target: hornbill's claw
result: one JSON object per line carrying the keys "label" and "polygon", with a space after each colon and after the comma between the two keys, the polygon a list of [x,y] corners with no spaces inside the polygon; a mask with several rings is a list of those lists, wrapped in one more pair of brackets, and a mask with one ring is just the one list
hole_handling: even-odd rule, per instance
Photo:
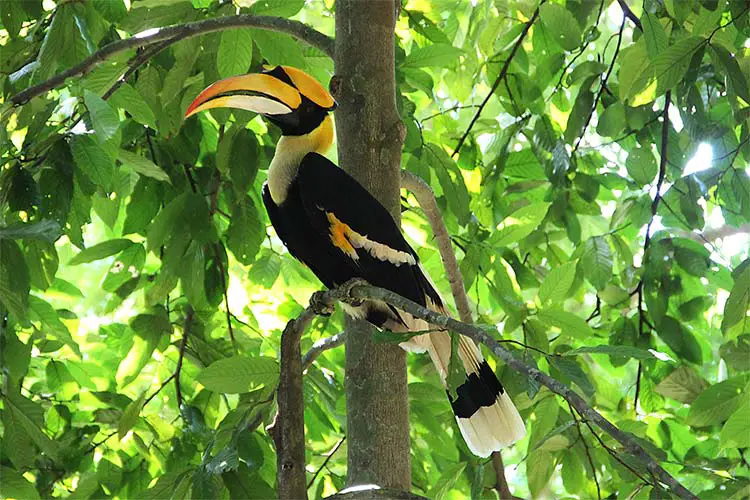
{"label": "hornbill's claw", "polygon": [[326,292],[321,291],[317,291],[312,294],[310,301],[310,306],[317,315],[325,316],[329,316],[335,311],[334,306],[331,300],[328,296]]}
{"label": "hornbill's claw", "polygon": [[358,306],[362,304],[364,300],[353,296],[352,291],[357,286],[366,285],[370,284],[366,280],[359,278],[353,278],[342,284],[339,288],[343,296],[343,300],[347,303],[353,306]]}

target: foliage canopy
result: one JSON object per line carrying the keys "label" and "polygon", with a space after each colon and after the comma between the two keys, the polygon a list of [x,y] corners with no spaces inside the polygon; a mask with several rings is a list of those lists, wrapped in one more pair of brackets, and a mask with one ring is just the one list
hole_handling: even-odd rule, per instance
{"label": "foliage canopy", "polygon": [[[0,114],[0,344],[2,348],[2,490],[6,496],[261,498],[274,496],[275,462],[271,440],[263,429],[273,415],[280,327],[300,312],[319,282],[285,251],[271,229],[258,197],[279,132],[247,112],[219,110],[182,123],[187,104],[211,81],[259,68],[263,61],[300,67],[327,83],[334,68],[328,55],[285,34],[259,29],[232,29],[115,54],[88,72],[14,108],[11,96],[75,65],[109,43],[158,27],[242,13],[296,18],[324,33],[333,34],[333,1],[95,0],[91,1],[5,0],[0,3]],[[750,445],[750,265],[747,235],[733,234],[750,223],[750,89],[750,7],[742,0],[553,1],[517,0],[410,0],[403,3],[396,29],[399,109],[407,130],[402,166],[428,182],[437,195],[478,320],[528,347],[514,347],[516,355],[583,393],[591,405],[634,436],[690,490],[708,498],[749,495],[750,471],[742,454]],[[529,438],[505,453],[510,485],[516,495],[659,497],[662,493],[637,462],[546,390],[501,367],[501,377],[528,424]],[[409,358],[413,490],[432,498],[495,495],[492,463],[472,456],[461,442],[442,388],[426,356]],[[319,498],[344,486],[346,455],[342,349],[326,351],[308,370],[304,378],[310,493]],[[450,295],[427,222],[412,197],[406,194],[404,228],[440,289]],[[343,328],[342,313],[316,320],[301,342],[303,349]]]}

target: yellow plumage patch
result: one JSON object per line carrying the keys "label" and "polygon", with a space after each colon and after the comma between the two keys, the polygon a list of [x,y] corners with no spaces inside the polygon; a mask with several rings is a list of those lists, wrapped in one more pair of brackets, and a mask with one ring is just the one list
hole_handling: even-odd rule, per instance
{"label": "yellow plumage patch", "polygon": [[330,239],[334,246],[335,246],[354,260],[358,260],[358,256],[356,251],[349,239],[349,235],[354,232],[349,226],[341,221],[332,213],[326,211],[326,215],[329,222],[329,227]]}

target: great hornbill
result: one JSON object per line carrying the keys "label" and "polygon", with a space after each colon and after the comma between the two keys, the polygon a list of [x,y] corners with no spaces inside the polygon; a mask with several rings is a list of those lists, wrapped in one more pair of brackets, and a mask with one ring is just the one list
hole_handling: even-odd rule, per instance
{"label": "great hornbill", "polygon": [[[445,313],[442,299],[421,266],[417,255],[404,238],[399,228],[387,210],[351,176],[323,156],[332,144],[334,131],[330,113],[336,106],[334,99],[316,80],[301,70],[285,66],[275,66],[262,72],[232,77],[216,82],[200,93],[187,109],[185,118],[203,110],[220,107],[240,108],[258,113],[280,128],[282,133],[268,171],[268,179],[263,188],[263,199],[270,219],[278,235],[293,256],[308,266],[327,288],[337,287],[354,278],[361,278],[376,286],[391,290],[437,312]],[[483,457],[522,438],[525,434],[525,427],[515,407],[475,343],[469,338],[459,337],[459,356],[467,374],[464,382],[456,389],[456,397],[449,398],[463,436],[472,453]],[[366,301],[357,307],[345,306],[346,312],[356,318],[363,318],[376,326],[396,332],[423,331],[431,329],[425,322],[382,302]],[[450,360],[451,340],[447,332],[439,331],[414,337],[400,345],[408,350],[420,352],[427,350],[445,385]]]}

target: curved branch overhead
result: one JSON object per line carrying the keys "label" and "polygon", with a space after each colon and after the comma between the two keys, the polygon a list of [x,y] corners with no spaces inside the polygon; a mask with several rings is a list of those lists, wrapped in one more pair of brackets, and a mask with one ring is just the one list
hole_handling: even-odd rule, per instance
{"label": "curved branch overhead", "polygon": [[63,84],[67,78],[85,75],[99,64],[124,51],[145,47],[161,42],[166,42],[170,45],[185,39],[209,33],[240,28],[258,28],[288,34],[320,50],[330,57],[333,57],[333,39],[301,22],[272,16],[234,15],[154,29],[152,34],[141,36],[137,35],[107,45],[94,53],[76,65],[14,95],[8,100],[14,107],[22,104],[34,97],[38,96]]}

